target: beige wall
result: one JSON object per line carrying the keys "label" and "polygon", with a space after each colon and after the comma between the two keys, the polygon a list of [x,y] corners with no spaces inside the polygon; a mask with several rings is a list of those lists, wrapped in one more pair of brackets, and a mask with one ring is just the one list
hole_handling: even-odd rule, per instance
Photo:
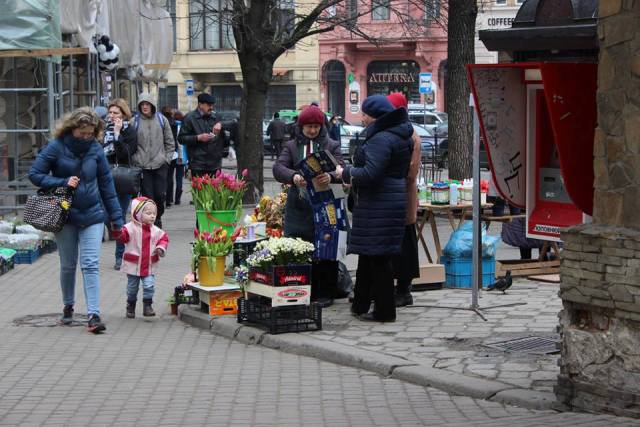
{"label": "beige wall", "polygon": [[[177,51],[174,55],[172,65],[169,71],[167,85],[178,85],[179,107],[180,111],[187,111],[187,99],[184,81],[188,79],[193,79],[195,84],[195,95],[212,84],[242,85],[242,74],[236,53],[232,50],[206,51],[189,51],[189,24],[188,13],[189,9],[188,0],[176,0],[176,15]],[[295,48],[284,54],[274,63],[274,71],[290,70],[286,75],[287,79],[281,79],[272,84],[279,84],[296,85],[296,105],[309,104],[312,100],[319,100],[319,54],[317,37],[313,36],[305,39],[297,44]],[[233,79],[220,83],[220,73],[232,73]]]}

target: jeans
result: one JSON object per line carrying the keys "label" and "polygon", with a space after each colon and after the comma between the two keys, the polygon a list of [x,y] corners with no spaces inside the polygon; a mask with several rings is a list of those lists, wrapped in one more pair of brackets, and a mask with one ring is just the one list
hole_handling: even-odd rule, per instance
{"label": "jeans", "polygon": [[[128,194],[118,194],[118,199],[123,215],[123,219],[126,224],[127,221],[127,212],[132,199],[132,196]],[[116,241],[115,258],[116,262],[121,261],[123,256],[125,246],[122,242]]]}
{"label": "jeans", "polygon": [[137,300],[137,296],[139,288],[139,283],[142,282],[143,292],[143,300],[150,300],[154,297],[155,283],[155,276],[153,275],[146,276],[144,277],[127,274],[127,300],[132,302]]}
{"label": "jeans", "polygon": [[[169,166],[167,178],[166,203],[171,204],[175,202],[179,203],[181,198],[183,184],[184,172],[184,165],[177,163],[177,160],[173,160]],[[174,195],[174,179],[175,181],[175,198]]]}
{"label": "jeans", "polygon": [[157,207],[157,215],[155,225],[161,227],[161,219],[165,209],[165,202],[167,182],[167,177],[168,165],[166,164],[157,169],[144,169],[143,174],[142,187],[141,192],[143,196],[153,199]]}
{"label": "jeans", "polygon": [[60,232],[56,233],[56,239],[60,260],[60,282],[62,293],[63,304],[73,306],[75,302],[75,291],[76,267],[79,257],[83,280],[85,297],[88,315],[95,314],[100,314],[99,303],[100,278],[99,273],[99,259],[104,227],[102,222],[85,227],[78,227],[67,223]]}

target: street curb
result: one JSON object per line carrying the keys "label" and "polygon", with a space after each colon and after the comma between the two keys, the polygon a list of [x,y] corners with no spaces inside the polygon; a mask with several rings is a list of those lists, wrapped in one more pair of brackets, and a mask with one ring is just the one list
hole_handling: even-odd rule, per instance
{"label": "street curb", "polygon": [[448,393],[517,406],[529,409],[550,410],[555,402],[555,395],[551,393],[519,388],[509,384],[465,375],[412,362],[397,356],[392,356],[337,343],[322,340],[299,334],[291,334],[271,335],[256,327],[238,324],[235,317],[222,317],[211,319],[211,317],[188,305],[180,305],[178,317],[184,322],[196,327],[208,330],[213,334],[236,340],[245,344],[260,345],[273,349],[303,356],[311,357],[328,362],[369,371],[395,379],[427,387],[433,387]]}

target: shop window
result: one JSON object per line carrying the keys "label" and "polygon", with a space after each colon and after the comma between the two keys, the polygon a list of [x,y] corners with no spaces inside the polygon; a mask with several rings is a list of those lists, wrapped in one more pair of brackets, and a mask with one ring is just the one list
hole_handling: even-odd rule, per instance
{"label": "shop window", "polygon": [[235,117],[240,114],[242,97],[243,94],[242,87],[238,85],[215,85],[211,87],[211,93],[214,99],[214,107],[216,111],[226,117],[231,116]]}
{"label": "shop window", "polygon": [[158,107],[159,109],[166,106],[176,109],[178,108],[178,87],[175,85],[168,86],[159,88],[158,97]]}
{"label": "shop window", "polygon": [[425,20],[428,22],[436,21],[440,18],[441,0],[424,0],[425,14]]}
{"label": "shop window", "polygon": [[190,32],[191,50],[211,50],[232,49],[235,45],[231,23],[232,11],[232,0],[192,0],[189,5],[190,13]]}
{"label": "shop window", "polygon": [[372,0],[372,20],[389,20],[390,16],[390,0]]}
{"label": "shop window", "polygon": [[271,85],[268,90],[265,105],[265,118],[271,118],[275,112],[282,110],[296,110],[296,85]]}
{"label": "shop window", "polygon": [[411,103],[420,102],[419,85],[419,77],[420,67],[415,61],[409,60],[401,61],[371,61],[367,67],[367,91],[368,95],[379,94],[386,95],[393,92],[402,92]]}

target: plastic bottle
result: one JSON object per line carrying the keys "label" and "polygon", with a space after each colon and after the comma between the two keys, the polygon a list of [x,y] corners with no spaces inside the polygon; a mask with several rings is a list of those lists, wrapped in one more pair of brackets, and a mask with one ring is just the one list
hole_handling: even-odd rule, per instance
{"label": "plastic bottle", "polygon": [[418,198],[418,202],[419,204],[424,201],[426,201],[426,186],[424,181],[421,177],[421,179],[419,179],[417,184]]}
{"label": "plastic bottle", "polygon": [[450,184],[449,193],[449,204],[452,205],[457,205],[458,203],[458,186],[459,184],[454,181]]}
{"label": "plastic bottle", "polygon": [[426,191],[426,201],[427,203],[431,203],[432,201],[432,193],[433,183],[429,181],[427,182]]}

